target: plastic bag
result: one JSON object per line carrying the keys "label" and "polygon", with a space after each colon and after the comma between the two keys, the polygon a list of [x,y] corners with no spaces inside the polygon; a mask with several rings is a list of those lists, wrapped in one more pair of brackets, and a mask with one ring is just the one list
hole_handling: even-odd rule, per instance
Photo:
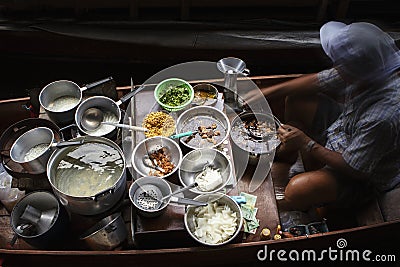
{"label": "plastic bag", "polygon": [[0,163],[0,200],[4,206],[5,206],[8,211],[11,211],[14,206],[17,202],[25,193],[25,191],[20,191],[19,189],[11,187],[12,183],[12,176],[11,176],[5,171],[3,166]]}

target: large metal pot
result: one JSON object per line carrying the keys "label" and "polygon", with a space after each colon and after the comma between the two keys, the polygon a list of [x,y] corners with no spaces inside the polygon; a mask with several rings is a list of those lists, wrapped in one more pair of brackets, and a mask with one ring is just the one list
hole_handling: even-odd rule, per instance
{"label": "large metal pot", "polygon": [[92,215],[99,214],[113,207],[121,199],[126,188],[126,163],[122,151],[117,144],[106,138],[100,137],[85,136],[72,139],[72,141],[80,140],[84,140],[84,144],[73,148],[69,147],[58,150],[53,153],[50,158],[47,167],[47,175],[50,183],[55,194],[63,205],[69,210],[74,213],[85,215]]}
{"label": "large metal pot", "polygon": [[[41,91],[39,95],[39,101],[41,106],[42,106],[49,117],[53,122],[60,126],[64,126],[69,124],[74,121],[74,114],[78,105],[81,103],[83,95],[83,91],[97,86],[112,80],[112,76],[89,84],[82,88],[72,81],[64,80],[55,81],[45,86]],[[60,101],[66,102],[61,104]]]}

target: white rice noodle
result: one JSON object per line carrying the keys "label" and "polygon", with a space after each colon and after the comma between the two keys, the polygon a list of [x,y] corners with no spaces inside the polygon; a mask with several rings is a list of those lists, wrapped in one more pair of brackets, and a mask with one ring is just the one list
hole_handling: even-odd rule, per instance
{"label": "white rice noodle", "polygon": [[227,205],[220,205],[216,202],[212,202],[214,203],[210,203],[205,207],[200,207],[196,208],[195,213],[196,214],[195,223],[196,227],[195,228],[194,235],[201,241],[205,243],[212,244],[216,244],[221,243],[229,239],[235,232],[237,228],[237,216],[236,212],[232,211]]}

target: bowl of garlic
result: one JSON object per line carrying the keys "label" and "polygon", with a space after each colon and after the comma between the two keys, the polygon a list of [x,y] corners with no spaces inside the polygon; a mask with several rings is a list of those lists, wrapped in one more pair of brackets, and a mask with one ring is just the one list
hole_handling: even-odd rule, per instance
{"label": "bowl of garlic", "polygon": [[188,186],[197,182],[197,186],[189,190],[197,194],[205,194],[214,193],[225,188],[230,180],[233,170],[232,164],[225,154],[216,149],[208,148],[204,148],[202,149],[192,150],[183,157],[178,171],[179,179],[183,186]]}

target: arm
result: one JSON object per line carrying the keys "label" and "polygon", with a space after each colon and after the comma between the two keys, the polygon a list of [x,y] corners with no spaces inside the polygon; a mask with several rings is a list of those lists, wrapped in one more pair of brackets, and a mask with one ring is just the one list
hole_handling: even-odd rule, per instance
{"label": "arm", "polygon": [[262,88],[259,90],[251,90],[243,97],[245,102],[250,106],[260,101],[265,101],[265,98],[270,100],[274,98],[278,98],[293,94],[305,94],[314,93],[318,91],[319,87],[319,83],[317,73],[309,74],[284,82],[280,83],[270,86]]}
{"label": "arm", "polygon": [[356,170],[346,163],[341,153],[330,150],[318,144],[314,145],[311,150],[305,152],[308,142],[301,147],[302,153],[310,153],[311,156],[316,159],[320,162],[326,165],[339,172],[344,174],[349,177],[356,180],[361,180],[366,178],[366,174]]}
{"label": "arm", "polygon": [[318,80],[317,73],[308,74],[288,81],[271,86],[267,87],[261,88],[263,95],[267,98],[273,98],[285,96],[295,94],[306,94],[313,93],[317,92],[319,88],[319,84]]}
{"label": "arm", "polygon": [[342,154],[328,149],[316,143],[312,147],[308,147],[309,142],[313,140],[306,135],[300,130],[292,126],[288,125],[284,125],[278,129],[279,137],[283,143],[287,146],[289,146],[294,149],[298,149],[302,154],[307,153],[315,159],[324,165],[328,165],[335,170],[344,174],[350,178],[360,180],[367,177],[367,175],[361,172],[356,170],[346,163],[344,159]]}

